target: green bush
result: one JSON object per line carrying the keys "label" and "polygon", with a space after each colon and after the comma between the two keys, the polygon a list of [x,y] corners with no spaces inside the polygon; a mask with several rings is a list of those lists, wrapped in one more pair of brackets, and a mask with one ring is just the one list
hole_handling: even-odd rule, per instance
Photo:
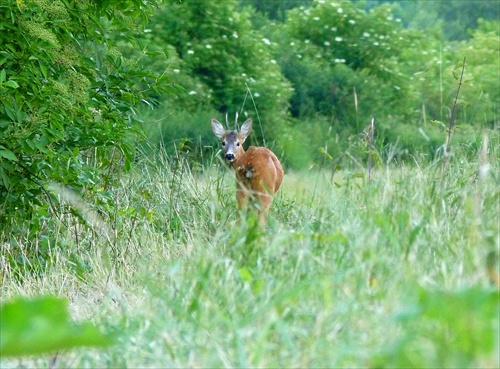
{"label": "green bush", "polygon": [[316,2],[309,8],[302,8],[291,10],[287,21],[277,33],[281,36],[280,60],[286,76],[296,88],[292,100],[292,112],[297,116],[320,114],[330,117],[342,125],[360,128],[358,121],[367,121],[373,116],[383,117],[389,114],[399,115],[408,113],[409,98],[411,97],[410,86],[401,73],[397,60],[401,57],[407,43],[411,42],[412,37],[392,15],[389,6],[379,7],[368,13],[356,5],[348,2],[338,3]]}
{"label": "green bush", "polygon": [[146,151],[153,150],[155,154],[160,151],[164,151],[171,157],[176,157],[180,154],[187,155],[192,162],[197,161],[201,163],[205,160],[210,160],[214,148],[218,149],[220,145],[220,141],[214,136],[210,127],[210,121],[211,117],[216,117],[220,119],[218,112],[214,110],[210,111],[200,109],[193,112],[185,110],[172,109],[165,113],[159,111],[151,111],[143,115],[143,127],[146,134],[146,138],[144,145]]}
{"label": "green bush", "polygon": [[[169,0],[152,19],[149,25],[151,31],[144,36],[144,42],[154,45],[163,45],[168,51],[170,69],[176,71],[172,75],[172,80],[185,88],[185,93],[177,99],[166,98],[163,113],[167,126],[171,110],[186,110],[196,115],[199,110],[217,111],[222,115],[228,113],[232,118],[237,111],[243,116],[260,117],[265,129],[286,121],[287,117],[288,100],[292,91],[290,86],[281,73],[278,63],[273,56],[276,45],[252,28],[250,20],[252,13],[248,8],[238,10],[237,0],[218,2],[183,1]],[[254,131],[258,138],[262,139],[262,132]]]}
{"label": "green bush", "polygon": [[156,2],[151,2],[146,7],[141,0],[97,2],[29,0],[25,1],[6,0],[0,8],[0,140],[0,228],[21,231],[26,220],[29,240],[38,232],[45,231],[55,211],[56,196],[48,191],[48,183],[55,182],[89,194],[106,191],[115,179],[116,172],[129,166],[133,159],[135,140],[139,133],[135,108],[141,103],[150,101],[153,95],[171,91],[167,76],[153,74],[137,66],[134,61],[124,57],[117,48],[113,33],[130,35],[129,42],[133,42],[133,33],[140,27]]}

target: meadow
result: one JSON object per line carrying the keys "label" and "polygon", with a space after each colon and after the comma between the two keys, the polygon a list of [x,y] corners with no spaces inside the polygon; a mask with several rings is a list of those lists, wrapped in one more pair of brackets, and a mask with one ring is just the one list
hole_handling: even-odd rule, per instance
{"label": "meadow", "polygon": [[[498,274],[500,183],[500,146],[497,139],[488,142],[488,148],[474,157],[454,154],[444,175],[441,160],[432,161],[416,158],[411,165],[402,163],[378,164],[368,180],[366,168],[353,166],[333,172],[328,167],[286,173],[284,183],[273,204],[267,228],[260,231],[256,217],[236,212],[234,174],[217,160],[201,168],[160,155],[141,158],[132,172],[120,178],[120,187],[111,194],[109,207],[116,209],[114,217],[93,219],[94,229],[74,225],[61,217],[59,235],[51,246],[51,262],[41,274],[5,269],[1,289],[3,298],[49,294],[68,298],[73,319],[91,321],[101,330],[118,334],[114,345],[98,349],[85,348],[34,357],[2,359],[1,368],[245,367],[499,367],[499,292],[492,281]],[[10,251],[2,249],[4,261]]]}

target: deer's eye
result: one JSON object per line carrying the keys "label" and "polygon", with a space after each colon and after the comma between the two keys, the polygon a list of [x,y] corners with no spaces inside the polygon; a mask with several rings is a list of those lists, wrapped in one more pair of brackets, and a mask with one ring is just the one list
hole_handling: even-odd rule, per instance
{"label": "deer's eye", "polygon": [[226,144],[226,142],[224,141],[222,141],[222,146],[225,146]]}
{"label": "deer's eye", "polygon": [[240,142],[237,142],[236,146],[237,144],[238,148],[240,146]]}

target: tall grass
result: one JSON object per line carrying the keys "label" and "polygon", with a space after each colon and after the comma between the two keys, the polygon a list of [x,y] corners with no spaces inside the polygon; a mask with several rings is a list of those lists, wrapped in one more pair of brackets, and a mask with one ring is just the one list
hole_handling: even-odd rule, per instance
{"label": "tall grass", "polygon": [[[54,294],[68,296],[75,318],[88,318],[104,329],[120,331],[119,342],[111,348],[99,350],[81,349],[53,356],[1,361],[1,367],[98,367],[312,367],[397,366],[498,367],[499,332],[498,307],[498,291],[489,280],[486,265],[487,255],[498,253],[499,244],[500,164],[498,138],[489,144],[485,158],[470,161],[455,153],[442,180],[439,163],[416,160],[413,166],[382,165],[372,170],[370,182],[361,171],[330,173],[323,171],[286,173],[283,186],[272,205],[268,228],[260,232],[256,218],[236,212],[234,175],[216,161],[199,172],[181,158],[143,157],[134,173],[122,179],[121,187],[113,195],[118,209],[113,219],[103,219],[113,231],[110,238],[82,229],[61,227],[60,236],[53,248],[52,263],[43,275],[25,274],[21,277],[6,269],[1,288],[3,300],[16,295]],[[478,181],[477,173],[487,160],[489,170]],[[402,314],[412,319],[399,320]],[[8,258],[8,249],[1,255]]]}

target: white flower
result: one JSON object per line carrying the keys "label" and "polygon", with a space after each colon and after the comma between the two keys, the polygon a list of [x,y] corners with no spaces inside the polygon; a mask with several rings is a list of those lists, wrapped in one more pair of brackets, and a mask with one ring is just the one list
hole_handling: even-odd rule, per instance
{"label": "white flower", "polygon": [[262,40],[265,44],[270,45],[271,45],[271,44],[270,40],[266,38],[262,38]]}
{"label": "white flower", "polygon": [[353,24],[357,23],[355,21],[355,20],[350,19],[348,22],[348,23]]}
{"label": "white flower", "polygon": [[197,92],[193,90],[192,90],[191,91],[190,90],[188,94],[190,95],[194,95],[198,93]]}
{"label": "white flower", "polygon": [[335,41],[340,42],[343,40],[342,37],[335,37]]}
{"label": "white flower", "polygon": [[330,42],[329,41],[325,41],[324,44],[326,46],[330,46]]}
{"label": "white flower", "polygon": [[318,21],[320,20],[320,17],[314,17],[313,20]]}
{"label": "white flower", "polygon": [[368,38],[366,37],[370,37],[370,33],[366,32],[365,31],[362,35],[362,36]]}
{"label": "white flower", "polygon": [[234,31],[232,34],[232,35],[234,38],[238,38],[238,36],[237,32]]}
{"label": "white flower", "polygon": [[342,13],[343,11],[343,9],[339,7],[337,10],[338,13]]}
{"label": "white flower", "polygon": [[208,49],[212,49],[212,45],[208,44],[204,46]]}
{"label": "white flower", "polygon": [[188,49],[187,54],[191,55],[195,53],[194,52],[193,50],[189,50]]}
{"label": "white flower", "polygon": [[255,96],[253,97],[260,97],[260,94],[257,92],[256,91],[253,95]]}
{"label": "white flower", "polygon": [[272,64],[276,64],[276,60],[272,59],[270,61]]}

